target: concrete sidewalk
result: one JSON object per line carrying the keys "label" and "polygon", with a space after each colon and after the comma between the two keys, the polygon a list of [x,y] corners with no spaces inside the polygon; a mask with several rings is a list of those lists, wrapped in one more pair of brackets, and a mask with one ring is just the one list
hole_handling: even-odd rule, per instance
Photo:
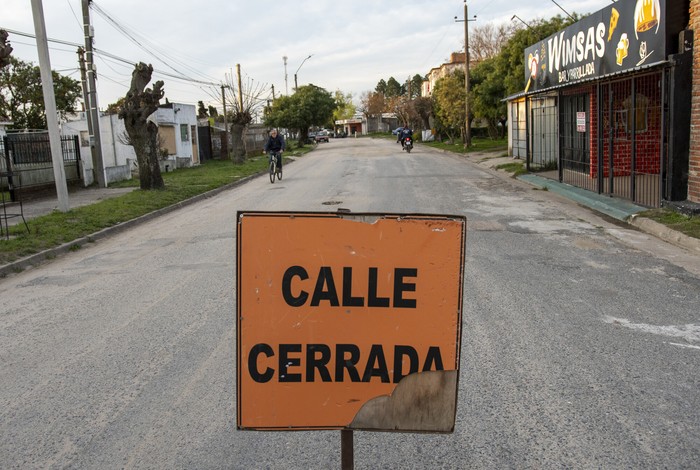
{"label": "concrete sidewalk", "polygon": [[[534,174],[525,174],[517,177],[517,179],[537,187],[560,195],[582,206],[587,207],[597,212],[629,224],[648,234],[700,255],[700,239],[693,238],[671,229],[665,225],[637,215],[649,209],[623,199],[608,196],[589,191]],[[473,153],[466,157],[468,161],[500,173],[506,173],[496,169],[500,165],[523,161],[506,156],[495,157],[493,153]]]}

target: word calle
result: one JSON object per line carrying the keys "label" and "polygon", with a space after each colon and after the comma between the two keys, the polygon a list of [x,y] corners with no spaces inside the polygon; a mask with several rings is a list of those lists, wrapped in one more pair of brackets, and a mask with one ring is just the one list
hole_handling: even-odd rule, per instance
{"label": "word calle", "polygon": [[[405,292],[414,292],[417,285],[406,278],[416,278],[418,274],[416,268],[395,268],[393,274],[393,292],[391,297],[381,296],[378,290],[379,269],[375,267],[368,268],[368,283],[361,296],[353,295],[353,267],[343,267],[341,296],[339,297],[335,280],[338,275],[334,273],[331,267],[321,266],[316,276],[312,294],[303,289],[310,277],[308,272],[303,266],[291,266],[285,271],[282,281],[282,292],[285,302],[292,307],[301,307],[309,302],[309,306],[318,307],[322,301],[327,301],[331,307],[360,307],[364,306],[386,308],[416,308],[416,300],[404,297]],[[293,289],[293,284],[301,284],[302,290]]]}

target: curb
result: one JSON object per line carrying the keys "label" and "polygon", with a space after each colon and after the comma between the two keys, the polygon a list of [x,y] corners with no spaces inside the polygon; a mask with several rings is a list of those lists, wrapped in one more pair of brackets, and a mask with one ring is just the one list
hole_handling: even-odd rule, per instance
{"label": "curb", "polygon": [[0,279],[4,278],[11,274],[21,272],[25,270],[48,262],[60,255],[73,251],[82,246],[121,232],[125,230],[181,208],[212,197],[220,193],[234,188],[267,173],[263,171],[243,178],[239,180],[160,209],[148,213],[136,218],[103,229],[94,233],[63,244],[17,260],[0,267]]}
{"label": "curb", "polygon": [[686,249],[696,254],[700,255],[700,240],[683,234],[653,220],[639,216],[635,214],[630,217],[627,221],[629,224],[636,227],[644,232],[657,237],[672,244]]}

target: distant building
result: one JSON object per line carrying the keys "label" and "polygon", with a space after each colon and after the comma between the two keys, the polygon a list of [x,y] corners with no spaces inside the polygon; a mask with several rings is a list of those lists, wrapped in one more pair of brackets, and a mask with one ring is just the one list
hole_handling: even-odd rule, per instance
{"label": "distant building", "polygon": [[[436,84],[438,80],[447,76],[457,70],[464,70],[465,62],[465,53],[459,52],[455,52],[450,55],[450,61],[430,70],[427,75],[427,79],[423,81],[421,88],[421,97],[431,97]],[[470,67],[475,66],[477,62],[470,60]]]}

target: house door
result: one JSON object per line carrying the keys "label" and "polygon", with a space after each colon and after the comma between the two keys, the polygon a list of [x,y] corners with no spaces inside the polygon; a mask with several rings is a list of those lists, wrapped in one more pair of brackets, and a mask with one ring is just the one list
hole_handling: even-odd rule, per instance
{"label": "house door", "polygon": [[531,151],[528,160],[528,169],[535,170],[557,169],[557,113],[556,98],[552,97],[545,97],[547,98],[531,100],[531,121],[532,125],[531,136]]}
{"label": "house door", "polygon": [[193,164],[198,164],[199,162],[198,136],[197,127],[195,126],[191,126],[192,146]]}

